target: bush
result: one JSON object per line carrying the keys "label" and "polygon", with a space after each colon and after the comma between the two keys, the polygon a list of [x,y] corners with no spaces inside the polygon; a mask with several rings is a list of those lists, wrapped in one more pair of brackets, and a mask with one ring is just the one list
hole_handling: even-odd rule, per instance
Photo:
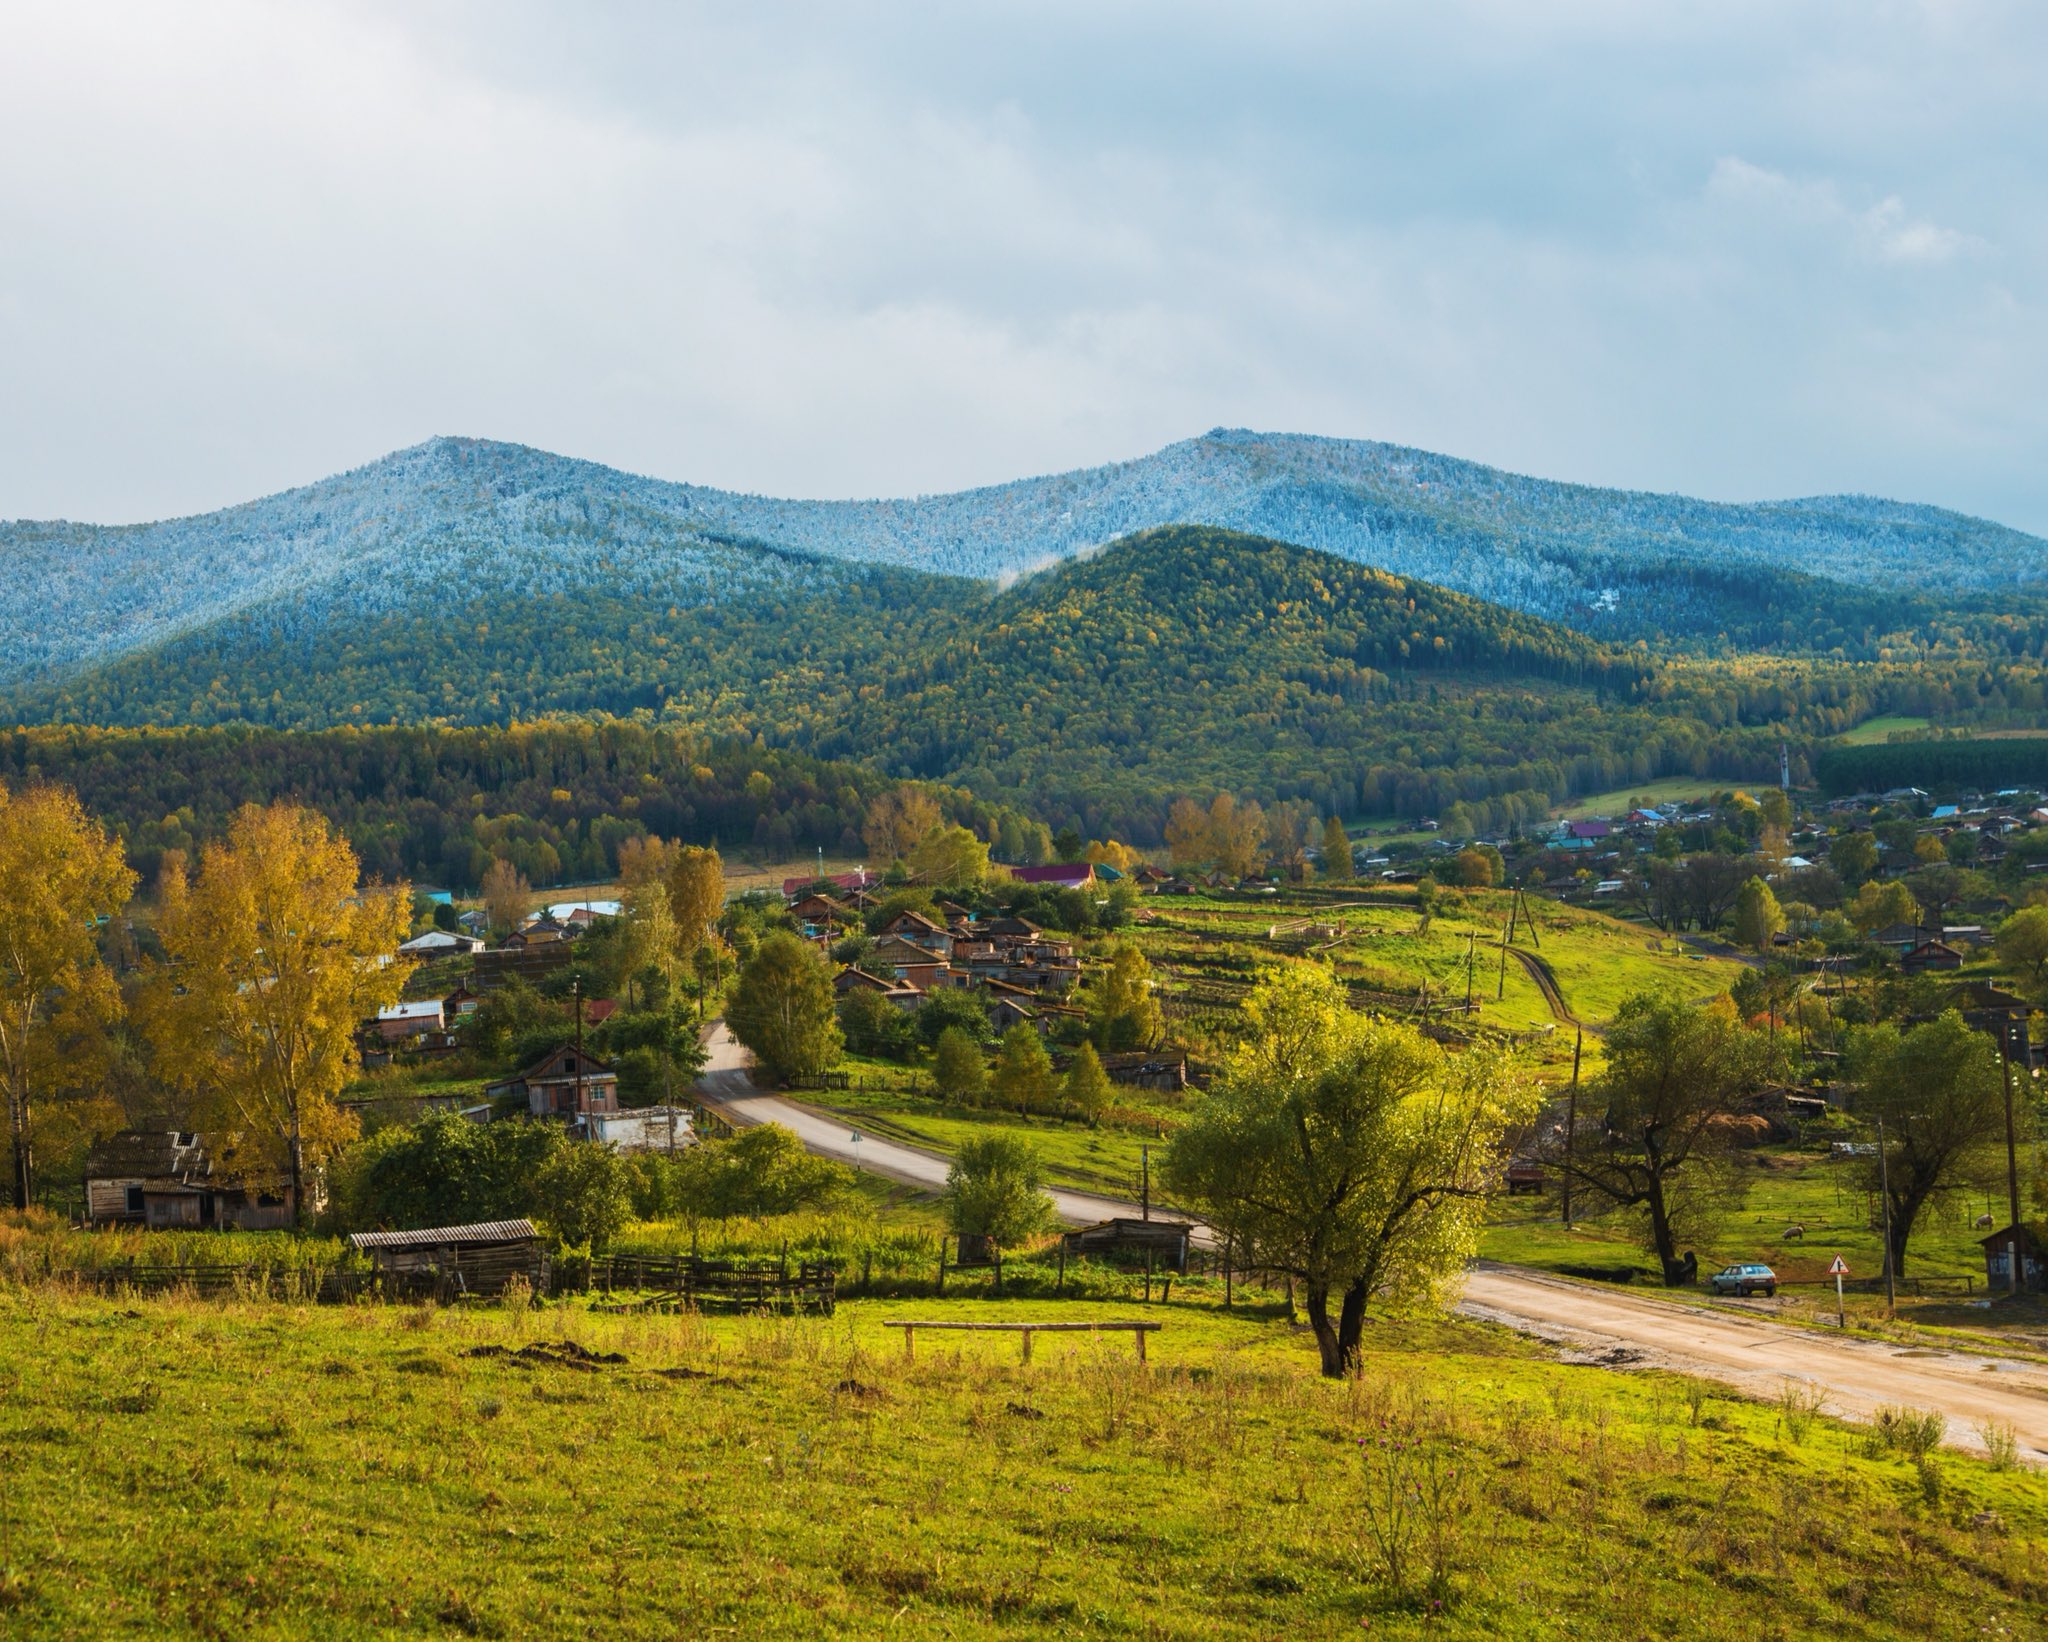
{"label": "bush", "polygon": [[1946,1432],[1946,1418],[1939,1411],[1914,1409],[1900,1405],[1885,1404],[1878,1407],[1866,1444],[1873,1455],[1897,1453],[1916,1462],[1922,1461],[1940,1446]]}
{"label": "bush", "polygon": [[983,1001],[970,991],[958,988],[938,988],[928,995],[919,1007],[914,1017],[917,1036],[929,1047],[935,1048],[946,1031],[957,1030],[979,1045],[990,1042],[992,1035]]}
{"label": "bush", "polygon": [[848,1049],[856,1054],[896,1059],[904,1059],[915,1045],[916,1035],[911,1017],[877,992],[867,987],[857,987],[847,992],[838,1003],[836,1013]]}
{"label": "bush", "polygon": [[632,1216],[631,1172],[622,1156],[609,1145],[569,1143],[557,1148],[533,1181],[538,1218],[560,1243],[604,1251]]}

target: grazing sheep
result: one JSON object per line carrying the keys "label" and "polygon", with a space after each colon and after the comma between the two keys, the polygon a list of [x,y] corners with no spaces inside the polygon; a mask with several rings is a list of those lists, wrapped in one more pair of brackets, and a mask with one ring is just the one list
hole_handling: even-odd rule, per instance
{"label": "grazing sheep", "polygon": [[1783,1240],[1790,1241],[1803,1240],[1805,1229],[1803,1224],[1794,1224],[1786,1228],[1782,1235]]}
{"label": "grazing sheep", "polygon": [[1994,1223],[1992,1215],[1988,1212],[1978,1216],[1973,1223],[1975,1228],[1987,1230],[1991,1229]]}

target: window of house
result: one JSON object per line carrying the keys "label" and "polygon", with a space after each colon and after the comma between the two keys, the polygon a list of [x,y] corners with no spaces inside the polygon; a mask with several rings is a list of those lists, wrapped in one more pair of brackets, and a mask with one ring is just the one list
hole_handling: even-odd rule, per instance
{"label": "window of house", "polygon": [[126,1212],[130,1214],[141,1214],[144,1208],[143,1189],[138,1185],[131,1185],[126,1188]]}

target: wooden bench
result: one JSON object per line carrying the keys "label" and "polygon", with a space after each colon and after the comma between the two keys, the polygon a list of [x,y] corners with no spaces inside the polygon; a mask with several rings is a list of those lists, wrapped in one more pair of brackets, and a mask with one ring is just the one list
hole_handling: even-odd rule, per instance
{"label": "wooden bench", "polygon": [[1033,1336],[1037,1333],[1128,1331],[1133,1334],[1139,1362],[1147,1361],[1146,1335],[1162,1328],[1159,1322],[1151,1321],[981,1322],[900,1319],[884,1321],[883,1327],[903,1329],[906,1358],[914,1357],[914,1333],[919,1330],[937,1330],[971,1332],[1009,1332],[1021,1335],[1021,1361],[1031,1362]]}

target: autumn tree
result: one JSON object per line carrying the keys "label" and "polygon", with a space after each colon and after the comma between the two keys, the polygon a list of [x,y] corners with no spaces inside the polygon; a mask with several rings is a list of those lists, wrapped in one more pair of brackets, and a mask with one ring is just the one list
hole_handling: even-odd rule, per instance
{"label": "autumn tree", "polygon": [[1142,858],[1131,846],[1113,838],[1088,842],[1083,858],[1094,865],[1105,865],[1124,873],[1132,872],[1142,865]]}
{"label": "autumn tree", "polygon": [[742,970],[726,1013],[733,1035],[781,1081],[820,1075],[836,1060],[843,1046],[829,965],[818,949],[786,930],[768,933]]}
{"label": "autumn tree", "polygon": [[1190,798],[1175,799],[1170,807],[1165,829],[1165,838],[1175,868],[1185,869],[1200,865],[1212,859],[1211,838],[1207,813]]}
{"label": "autumn tree", "polygon": [[617,874],[623,888],[630,889],[642,883],[665,880],[671,870],[675,849],[668,840],[649,834],[627,837],[619,844],[617,854]]}
{"label": "autumn tree", "polygon": [[1857,930],[1866,936],[1893,925],[1920,925],[1924,916],[1923,910],[1905,883],[1895,880],[1883,883],[1875,882],[1866,883],[1847,908],[1848,919]]}
{"label": "autumn tree", "polygon": [[979,886],[989,874],[989,847],[964,826],[938,824],[916,843],[904,858],[906,868],[915,882],[938,888],[966,891]]}
{"label": "autumn tree", "polygon": [[1785,916],[1774,893],[1761,877],[1752,876],[1737,896],[1734,912],[1734,939],[1736,944],[1758,951],[1768,951],[1772,938],[1785,927]]}
{"label": "autumn tree", "polygon": [[224,839],[203,849],[196,877],[167,875],[157,925],[167,962],[154,979],[151,1009],[158,1074],[193,1094],[213,1127],[241,1132],[248,1150],[288,1175],[295,1223],[305,1222],[308,1180],[355,1131],[355,1117],[337,1101],[356,1064],[355,1032],[360,1023],[400,999],[410,966],[388,960],[410,925],[407,886],[360,886],[358,858],[317,812],[281,803],[238,811]]}
{"label": "autumn tree", "polygon": [[906,786],[896,788],[869,803],[862,828],[862,837],[872,858],[886,865],[903,858],[943,820],[937,801],[918,787]]}
{"label": "autumn tree", "polygon": [[1324,822],[1322,845],[1323,873],[1326,878],[1341,880],[1351,880],[1355,870],[1351,841],[1340,819],[1333,815]]}
{"label": "autumn tree", "polygon": [[726,881],[721,857],[715,846],[687,846],[671,851],[666,878],[667,896],[679,954],[692,956],[713,937],[712,931],[725,907]]}
{"label": "autumn tree", "polygon": [[120,992],[99,957],[94,937],[99,921],[119,916],[135,885],[120,843],[84,812],[70,791],[36,785],[13,795],[0,785],[0,939],[0,1079],[4,1079],[11,1152],[14,1206],[25,1209],[31,1201],[36,1169],[36,1139],[41,1104],[70,1082],[62,1071],[78,1040],[117,1018],[121,1008]]}
{"label": "autumn tree", "polygon": [[1606,1069],[1590,1086],[1581,1110],[1603,1112],[1599,1121],[1584,1121],[1555,1156],[1559,1168],[1590,1193],[1640,1217],[1646,1244],[1656,1255],[1667,1282],[1677,1281],[1679,1243],[1702,1237],[1719,1211],[1742,1194],[1742,1182],[1727,1121],[1739,1098],[1760,1083],[1767,1069],[1768,1042],[1743,1026],[1727,1003],[1702,1008],[1681,999],[1638,994],[1625,999],[1606,1037]]}
{"label": "autumn tree", "polygon": [[1239,801],[1229,792],[1221,792],[1212,801],[1207,817],[1211,857],[1222,871],[1236,878],[1244,878],[1258,865],[1267,835],[1267,821],[1264,811],[1255,800]]}
{"label": "autumn tree", "polygon": [[1408,1025],[1355,1014],[1334,977],[1316,965],[1293,965],[1255,990],[1244,1006],[1250,1032],[1208,1094],[1199,1099],[1167,1151],[1162,1179],[1175,1196],[1229,1238],[1244,1261],[1300,1280],[1325,1375],[1338,1378],[1358,1367],[1363,1325],[1370,1307],[1400,1310],[1439,1301],[1474,1249],[1502,1171],[1506,1136],[1534,1115],[1537,1091],[1512,1060],[1498,1050],[1474,1049],[1453,1057]]}
{"label": "autumn tree", "polygon": [[989,1082],[995,1104],[1025,1114],[1052,1109],[1056,1085],[1050,1057],[1038,1032],[1029,1023],[1019,1022],[1005,1034],[998,1059]]}
{"label": "autumn tree", "polygon": [[1063,1103],[1067,1110],[1093,1123],[1108,1107],[1113,1095],[1113,1086],[1093,1045],[1085,1040],[1076,1051],[1062,1085]]}
{"label": "autumn tree", "polygon": [[1152,968],[1138,947],[1119,942],[1112,954],[1110,963],[1093,989],[1089,1000],[1092,1035],[1100,1047],[1114,1052],[1150,1048],[1163,1036],[1163,1016],[1154,993]]}
{"label": "autumn tree", "polygon": [[493,932],[501,937],[514,931],[532,904],[533,890],[525,875],[503,857],[492,861],[483,878],[480,893]]}

